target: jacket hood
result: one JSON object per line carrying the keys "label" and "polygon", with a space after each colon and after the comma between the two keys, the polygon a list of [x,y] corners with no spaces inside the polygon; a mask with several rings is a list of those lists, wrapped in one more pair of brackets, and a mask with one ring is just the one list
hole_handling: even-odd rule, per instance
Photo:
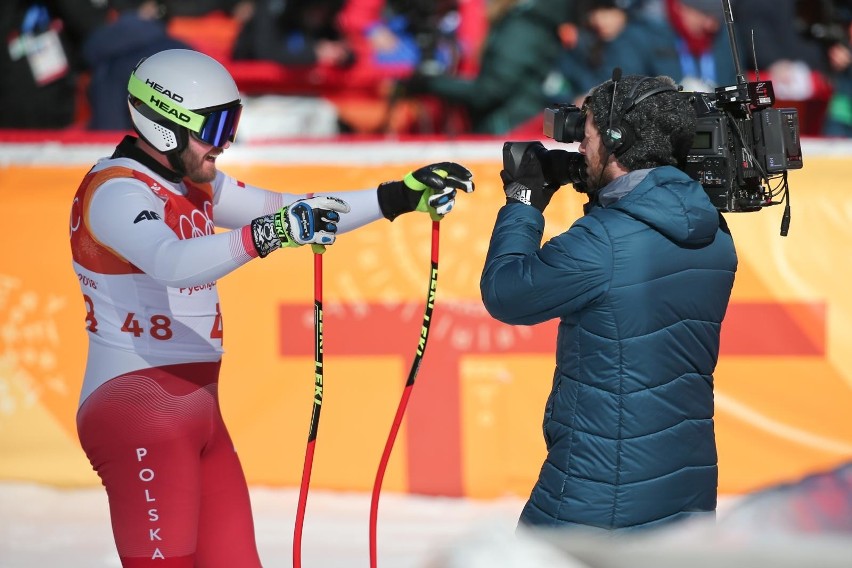
{"label": "jacket hood", "polygon": [[712,242],[719,227],[719,213],[710,201],[702,186],[685,173],[672,166],[664,166],[650,170],[647,176],[630,192],[610,206],[646,223],[677,243],[687,245],[701,245]]}

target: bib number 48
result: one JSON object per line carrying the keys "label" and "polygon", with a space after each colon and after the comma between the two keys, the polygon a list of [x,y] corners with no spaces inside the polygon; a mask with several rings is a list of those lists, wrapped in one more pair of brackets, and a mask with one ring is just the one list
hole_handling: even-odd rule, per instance
{"label": "bib number 48", "polygon": [[[155,339],[162,340],[169,340],[173,335],[171,327],[171,319],[164,315],[152,315],[149,319],[150,325],[148,329],[151,336]],[[127,316],[121,328],[121,331],[130,333],[137,337],[141,336],[145,331],[137,318],[136,320],[135,313],[130,312]]]}
{"label": "bib number 48", "polygon": [[[173,337],[172,320],[168,316],[160,314],[151,315],[146,322],[140,321],[135,312],[128,312],[120,331],[132,334],[135,338],[147,333],[153,338],[159,340],[168,340]],[[89,296],[83,295],[86,307],[86,317],[87,329],[94,334],[98,332],[98,321],[95,316],[94,302]],[[215,317],[208,336],[213,339],[223,339],[223,323],[219,303],[217,303]]]}

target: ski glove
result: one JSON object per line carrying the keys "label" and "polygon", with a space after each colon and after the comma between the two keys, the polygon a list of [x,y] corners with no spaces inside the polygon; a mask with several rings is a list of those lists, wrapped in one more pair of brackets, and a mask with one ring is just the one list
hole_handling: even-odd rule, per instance
{"label": "ski glove", "polygon": [[548,184],[536,147],[531,146],[524,153],[514,172],[510,173],[504,169],[500,173],[508,203],[513,203],[517,202],[532,206],[543,213],[555,192],[559,189],[558,185]]}
{"label": "ski glove", "polygon": [[392,221],[401,214],[413,211],[428,212],[433,220],[437,221],[453,209],[457,188],[467,193],[474,192],[473,174],[465,167],[453,162],[442,162],[422,167],[409,173],[400,181],[383,182],[378,188],[378,199],[383,216]]}
{"label": "ski glove", "polygon": [[284,207],[276,213],[254,219],[251,224],[253,243],[260,257],[265,257],[271,252],[282,247],[298,247],[306,244],[319,245],[329,245],[334,243],[337,230],[337,223],[340,219],[340,213],[350,212],[350,205],[336,197],[325,196],[298,200]]}

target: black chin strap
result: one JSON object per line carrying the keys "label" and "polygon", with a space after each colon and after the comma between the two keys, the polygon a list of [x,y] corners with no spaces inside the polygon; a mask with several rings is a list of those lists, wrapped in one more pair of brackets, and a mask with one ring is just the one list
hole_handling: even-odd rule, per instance
{"label": "black chin strap", "polygon": [[149,168],[158,175],[167,180],[178,184],[184,177],[184,168],[182,162],[178,161],[179,167],[176,167],[172,160],[172,155],[169,155],[169,162],[173,169],[167,168],[151,156],[140,149],[136,145],[138,138],[128,134],[119,144],[113,154],[112,158],[126,157],[134,160]]}

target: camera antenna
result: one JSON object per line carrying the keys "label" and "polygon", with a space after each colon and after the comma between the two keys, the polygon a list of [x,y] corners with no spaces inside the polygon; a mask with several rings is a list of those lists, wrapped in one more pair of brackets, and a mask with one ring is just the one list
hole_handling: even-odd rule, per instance
{"label": "camera antenna", "polygon": [[737,79],[737,84],[745,84],[746,80],[742,68],[733,25],[733,18],[730,0],[720,0],[722,3],[731,51],[733,56]]}
{"label": "camera antenna", "polygon": [[753,64],[755,72],[755,80],[760,82],[760,73],[757,60],[756,48],[756,44],[754,34],[754,28],[751,31],[751,38],[752,52]]}

